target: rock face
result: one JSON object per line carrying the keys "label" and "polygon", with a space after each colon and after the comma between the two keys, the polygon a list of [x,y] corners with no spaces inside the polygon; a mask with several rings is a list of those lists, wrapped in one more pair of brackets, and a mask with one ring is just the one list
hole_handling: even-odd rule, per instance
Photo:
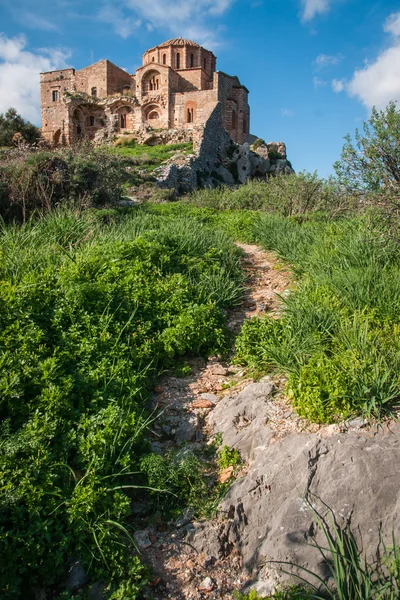
{"label": "rock face", "polygon": [[290,163],[286,158],[286,146],[281,142],[260,145],[254,152],[247,143],[240,145],[233,142],[223,125],[222,106],[219,102],[213,109],[204,127],[198,128],[194,134],[194,143],[197,150],[197,155],[188,156],[178,163],[172,159],[155,171],[158,186],[162,188],[174,188],[179,193],[189,192],[197,188],[211,188],[223,185],[232,185],[245,184],[252,178],[266,178],[270,175],[294,173]]}
{"label": "rock face", "polygon": [[233,484],[219,508],[224,518],[219,525],[206,525],[189,534],[190,542],[200,551],[209,545],[222,556],[238,550],[242,556],[244,565],[254,578],[254,587],[261,594],[270,594],[280,581],[287,578],[276,565],[267,561],[289,561],[326,576],[319,552],[309,544],[316,541],[324,545],[322,534],[316,526],[316,516],[309,508],[308,501],[327,513],[318,497],[331,508],[341,525],[351,517],[352,529],[362,542],[363,549],[370,558],[374,556],[379,542],[379,527],[381,522],[383,535],[390,542],[392,529],[398,537],[400,530],[400,479],[398,475],[398,466],[400,459],[400,423],[387,428],[366,429],[361,426],[341,434],[327,428],[323,434],[312,434],[293,431],[281,433],[267,425],[274,408],[273,398],[274,388],[272,383],[260,382],[247,387],[238,396],[224,398],[210,414],[209,423],[216,432],[222,433],[224,443],[239,450],[243,459],[249,463],[248,474]]}

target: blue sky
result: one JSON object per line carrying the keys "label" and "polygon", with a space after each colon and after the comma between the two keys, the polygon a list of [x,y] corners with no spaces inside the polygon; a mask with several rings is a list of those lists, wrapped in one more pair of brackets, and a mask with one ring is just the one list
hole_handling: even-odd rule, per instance
{"label": "blue sky", "polygon": [[172,37],[181,36],[192,39],[214,51],[217,56],[217,68],[231,74],[236,74],[249,89],[252,114],[251,132],[268,141],[284,141],[295,170],[317,171],[324,177],[332,173],[332,165],[339,157],[345,133],[354,131],[367,118],[373,105],[383,109],[390,100],[400,100],[400,1],[382,0],[99,0],[51,0],[0,0],[0,113],[13,105],[28,119],[40,125],[38,72],[69,66],[79,69],[105,57],[132,73],[141,63],[141,55],[146,49]]}

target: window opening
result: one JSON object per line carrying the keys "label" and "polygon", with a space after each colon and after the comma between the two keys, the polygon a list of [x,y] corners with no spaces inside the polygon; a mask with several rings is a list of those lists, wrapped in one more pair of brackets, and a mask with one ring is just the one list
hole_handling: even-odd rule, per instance
{"label": "window opening", "polygon": [[235,130],[236,130],[237,126],[237,117],[236,110],[232,110],[232,129]]}
{"label": "window opening", "polygon": [[91,96],[93,97],[97,97],[97,89],[96,87],[92,87],[91,90]]}
{"label": "window opening", "polygon": [[126,128],[126,116],[125,114],[121,114],[120,116],[121,128]]}
{"label": "window opening", "polygon": [[90,116],[89,118],[89,122],[90,126],[94,126],[95,124],[95,118],[94,116]]}
{"label": "window opening", "polygon": [[193,68],[194,66],[194,56],[193,52],[190,56],[190,67]]}
{"label": "window opening", "polygon": [[163,54],[163,64],[166,65],[167,59],[167,58],[166,54]]}
{"label": "window opening", "polygon": [[180,53],[177,53],[176,58],[176,68],[179,69],[180,69]]}
{"label": "window opening", "polygon": [[59,91],[57,90],[53,90],[52,93],[52,98],[53,102],[58,102],[59,100]]}
{"label": "window opening", "polygon": [[187,111],[187,123],[193,123],[194,121],[194,109],[192,108],[188,108]]}

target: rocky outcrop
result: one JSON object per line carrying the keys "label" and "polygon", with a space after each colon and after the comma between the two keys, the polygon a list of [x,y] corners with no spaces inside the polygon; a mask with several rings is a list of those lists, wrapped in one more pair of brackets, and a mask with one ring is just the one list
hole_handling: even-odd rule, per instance
{"label": "rocky outcrop", "polygon": [[346,431],[340,431],[337,426],[328,427],[318,433],[302,433],[298,431],[281,432],[269,425],[276,409],[273,401],[274,385],[267,380],[247,386],[237,397],[225,397],[210,414],[209,423],[215,433],[222,433],[223,443],[239,450],[243,459],[250,465],[247,475],[234,483],[219,507],[220,515],[225,516],[218,524],[205,524],[189,533],[187,541],[201,551],[208,545],[221,556],[237,551],[242,555],[244,565],[253,578],[253,586],[261,595],[271,593],[279,582],[288,578],[273,561],[288,561],[309,569],[321,576],[326,577],[326,565],[321,563],[321,556],[313,546],[315,542],[325,545],[321,532],[316,525],[316,516],[310,508],[309,502],[325,516],[327,509],[318,499],[322,499],[333,511],[337,520],[342,524],[351,518],[352,528],[369,559],[375,555],[379,542],[379,529],[381,524],[383,536],[390,542],[393,529],[397,537],[400,532],[400,480],[398,476],[398,466],[400,459],[400,424],[394,424],[390,427],[364,429],[362,419],[349,423]]}
{"label": "rocky outcrop", "polygon": [[196,128],[193,134],[193,140],[197,151],[196,155],[188,156],[183,163],[177,164],[173,158],[155,171],[158,186],[162,188],[174,188],[179,193],[189,192],[197,188],[211,188],[223,185],[234,185],[245,184],[252,178],[264,178],[282,173],[289,174],[294,172],[286,156],[286,148],[282,142],[259,145],[254,152],[248,143],[240,145],[233,142],[223,125],[222,112],[222,106],[220,102],[212,111],[204,127]]}

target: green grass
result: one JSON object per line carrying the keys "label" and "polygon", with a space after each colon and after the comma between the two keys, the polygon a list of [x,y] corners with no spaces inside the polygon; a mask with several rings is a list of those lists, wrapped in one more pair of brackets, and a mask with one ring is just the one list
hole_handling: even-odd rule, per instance
{"label": "green grass", "polygon": [[[225,352],[229,347],[224,310],[240,301],[242,283],[240,253],[229,238],[192,215],[164,215],[138,208],[130,211],[108,210],[79,214],[60,210],[39,221],[3,227],[0,234],[0,414],[2,422],[0,433],[0,553],[0,588],[2,598],[28,597],[36,587],[50,588],[62,579],[69,560],[78,555],[91,576],[109,582],[109,597],[136,597],[146,575],[132,552],[131,537],[134,530],[130,504],[141,498],[153,481],[146,465],[156,460],[148,447],[146,432],[151,417],[146,410],[147,391],[155,375],[162,369],[173,367],[175,360],[182,356]],[[172,459],[164,464],[169,476],[163,480],[166,484],[174,478],[175,507],[197,502],[194,493],[185,492],[187,480],[180,475],[188,466],[172,467]],[[201,466],[196,458],[190,470],[204,501]]]}
{"label": "green grass", "polygon": [[144,145],[140,145],[133,143],[130,145],[122,145],[115,148],[115,152],[125,157],[129,157],[134,165],[144,167],[148,172],[152,172],[154,169],[173,156],[177,154],[187,155],[193,153],[193,142],[184,143],[165,145],[158,145],[152,146]]}

